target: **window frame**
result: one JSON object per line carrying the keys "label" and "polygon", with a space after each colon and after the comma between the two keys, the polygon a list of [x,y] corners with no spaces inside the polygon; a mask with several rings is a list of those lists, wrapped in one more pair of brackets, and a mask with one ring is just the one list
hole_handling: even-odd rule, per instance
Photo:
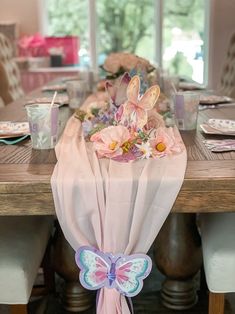
{"label": "window frame", "polygon": [[[89,38],[89,42],[90,50],[89,48],[90,60],[90,68],[95,71],[98,71],[97,39],[96,24],[97,24],[96,3],[97,0],[88,0],[88,10]],[[163,59],[162,52],[163,40],[162,42],[163,26],[163,12],[164,0],[154,0],[155,28],[154,49],[154,60],[158,66],[162,67],[162,63]],[[203,86],[207,86],[209,77],[209,52],[210,48],[209,37],[211,25],[211,13],[212,9],[211,0],[205,0],[205,7],[204,30],[204,61]],[[38,0],[39,16],[40,30],[43,35],[47,35],[48,23],[48,17],[46,7],[46,0]]]}

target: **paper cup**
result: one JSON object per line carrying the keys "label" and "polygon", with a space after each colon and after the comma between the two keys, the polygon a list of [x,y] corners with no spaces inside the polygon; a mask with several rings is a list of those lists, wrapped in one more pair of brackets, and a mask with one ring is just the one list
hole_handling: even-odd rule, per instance
{"label": "paper cup", "polygon": [[28,104],[25,106],[27,114],[29,125],[32,143],[32,147],[35,149],[49,149],[54,148],[57,142],[58,137],[59,125],[59,105],[54,104],[52,108],[50,103],[36,103],[34,104]]}
{"label": "paper cup", "polygon": [[175,120],[176,124],[180,131],[181,130],[195,130],[197,126],[198,108],[199,103],[200,95],[196,93],[186,92],[180,92],[175,94],[173,98],[174,100],[174,110]]}

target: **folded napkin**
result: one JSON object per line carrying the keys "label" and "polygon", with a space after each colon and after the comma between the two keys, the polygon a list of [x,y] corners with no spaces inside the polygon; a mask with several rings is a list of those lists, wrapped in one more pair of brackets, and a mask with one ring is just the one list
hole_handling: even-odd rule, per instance
{"label": "folded napkin", "polygon": [[[122,253],[126,255],[137,253],[146,253],[149,249],[161,228],[173,205],[183,182],[187,161],[186,150],[179,154],[156,159],[141,160],[129,163],[123,163],[108,159],[98,159],[92,144],[85,142],[80,121],[74,117],[70,117],[63,134],[55,149],[58,162],[55,167],[51,180],[52,189],[57,217],[66,238],[75,251],[83,245],[92,246],[102,251],[115,254]],[[117,290],[105,288],[100,289],[97,307],[97,314],[129,314],[130,312],[124,295],[120,294]],[[175,129],[175,135],[180,137],[179,132]]]}
{"label": "folded napkin", "polygon": [[231,151],[235,150],[235,140],[229,139],[225,140],[204,140],[204,143],[208,149],[209,149],[213,152],[222,152]]}

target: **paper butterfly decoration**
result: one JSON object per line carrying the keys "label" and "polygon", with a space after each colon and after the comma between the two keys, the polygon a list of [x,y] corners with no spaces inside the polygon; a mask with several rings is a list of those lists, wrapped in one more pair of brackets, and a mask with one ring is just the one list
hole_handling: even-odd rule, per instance
{"label": "paper butterfly decoration", "polygon": [[115,84],[111,84],[111,83],[107,81],[105,87],[108,94],[113,104],[117,107],[118,107],[126,101],[126,94],[128,83],[129,83],[131,79],[130,75],[127,72],[123,74],[119,82]]}
{"label": "paper butterfly decoration", "polygon": [[133,76],[138,75],[140,79],[140,94],[144,94],[144,93],[147,89],[149,85],[148,86],[148,81],[147,72],[145,70],[137,69],[139,68],[135,68],[133,69],[129,72],[129,73],[131,77],[135,77]]}
{"label": "paper butterfly decoration", "polygon": [[136,74],[131,80],[127,88],[127,100],[124,104],[124,109],[123,114],[124,118],[128,118],[131,123],[135,124],[136,127],[142,129],[147,122],[147,111],[153,108],[160,94],[160,89],[158,85],[155,85],[151,87],[145,92],[143,96],[140,97],[140,79]]}
{"label": "paper butterfly decoration", "polygon": [[129,297],[132,297],[138,294],[141,290],[143,286],[143,279],[149,275],[152,267],[152,261],[147,255],[141,254],[135,254],[127,256],[121,254],[115,255],[107,253],[105,254],[92,247],[84,246],[78,249],[75,256],[76,263],[81,270],[80,273],[80,282],[86,289],[95,290],[105,287],[112,289],[113,287],[122,294]]}

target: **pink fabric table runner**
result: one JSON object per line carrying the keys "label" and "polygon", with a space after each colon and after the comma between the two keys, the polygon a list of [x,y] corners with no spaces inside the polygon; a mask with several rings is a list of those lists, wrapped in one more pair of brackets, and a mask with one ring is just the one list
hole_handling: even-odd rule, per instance
{"label": "pink fabric table runner", "polygon": [[[53,194],[57,216],[65,236],[75,251],[82,245],[94,246],[101,251],[115,254],[122,253],[127,255],[135,253],[146,253],[156,237],[172,207],[183,182],[187,160],[186,150],[179,154],[157,159],[140,160],[135,162],[123,163],[107,159],[98,159],[91,143],[86,143],[83,137],[81,123],[77,118],[71,117],[59,142],[56,147],[57,162],[51,180]],[[130,313],[124,296],[120,294],[114,289],[103,288],[100,292],[97,309],[98,314],[126,314]],[[177,129],[175,129],[176,136],[181,137]]]}

